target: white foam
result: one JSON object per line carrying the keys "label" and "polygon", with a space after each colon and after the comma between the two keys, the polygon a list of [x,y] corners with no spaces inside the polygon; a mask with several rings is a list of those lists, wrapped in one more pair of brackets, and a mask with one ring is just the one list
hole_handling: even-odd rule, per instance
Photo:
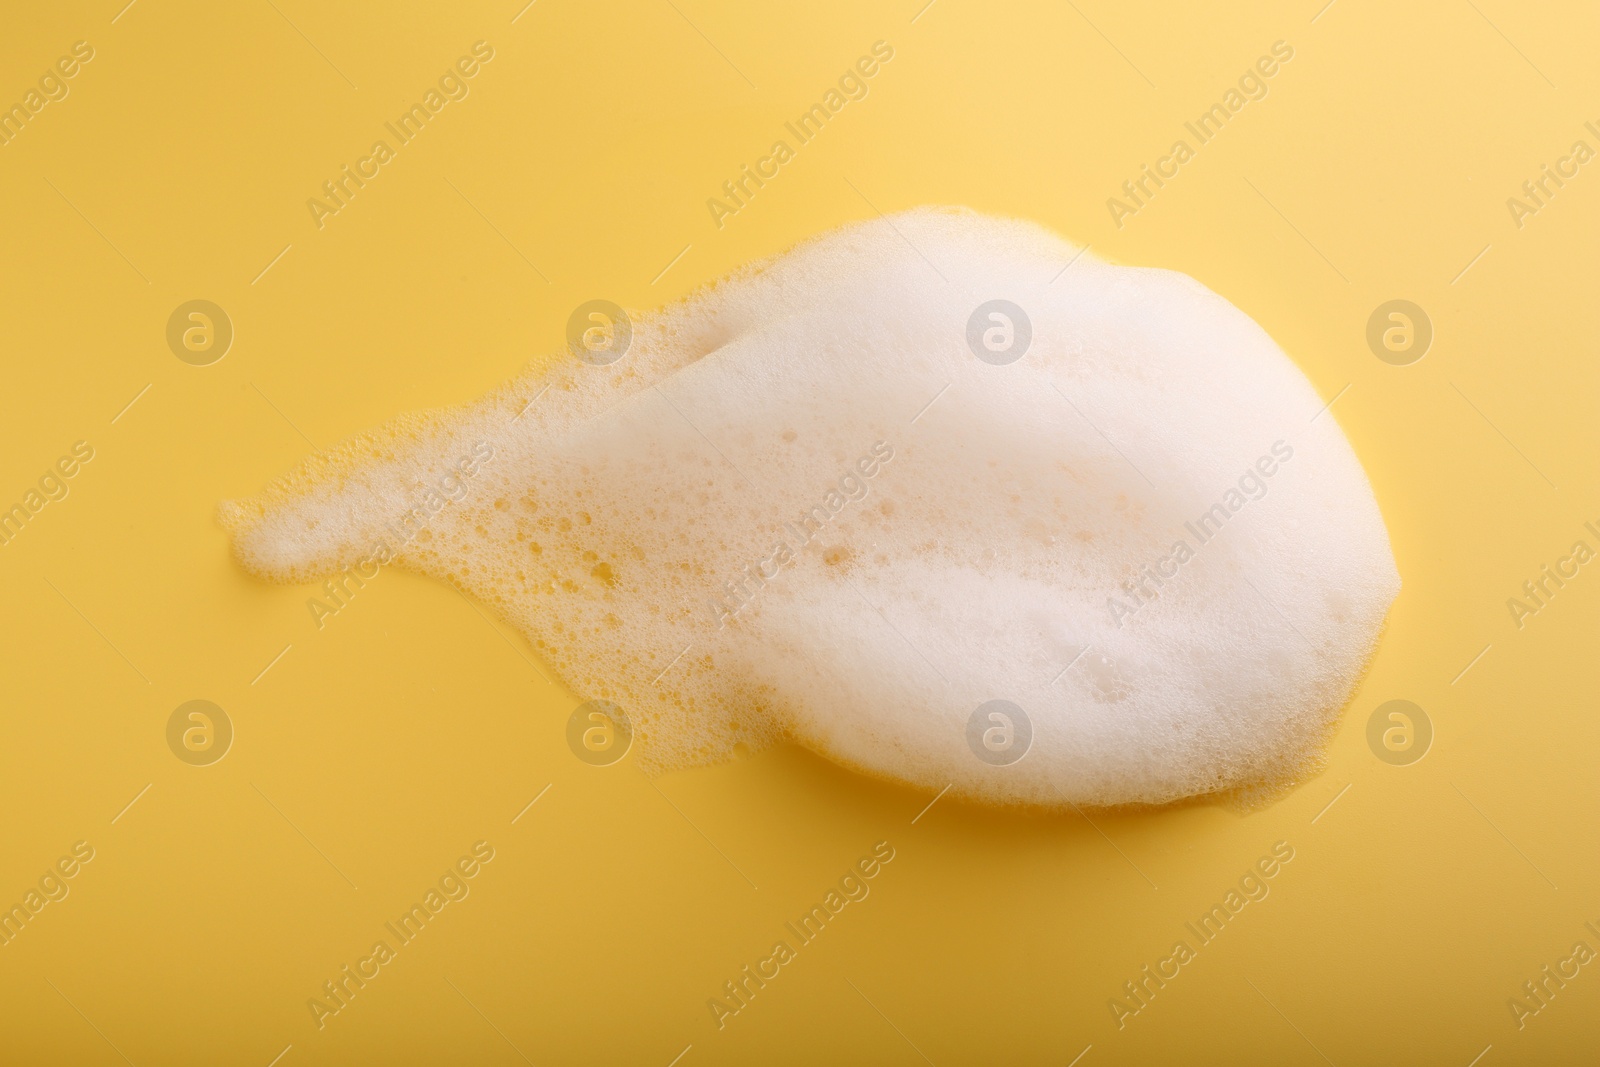
{"label": "white foam", "polygon": [[[1294,779],[1310,767],[1371,654],[1399,581],[1371,487],[1330,412],[1290,360],[1249,317],[1183,274],[1107,265],[1032,225],[953,211],[919,210],[838,230],[741,272],[665,311],[635,317],[632,347],[620,362],[599,368],[563,356],[462,409],[402,421],[310,464],[251,502],[223,506],[241,562],[259,575],[298,582],[362,563],[384,541],[404,565],[457,582],[519,627],[577,695],[614,701],[633,715],[641,764],[651,772],[715,761],[786,738],[869,774],[994,802],[1048,805],[1155,802]],[[966,341],[969,315],[995,297],[1021,305],[1033,326],[1026,356],[1004,367],[977,359]],[[1005,767],[984,761],[967,739],[973,709],[998,698],[1023,708],[1033,733],[1026,757]],[[403,549],[391,524],[480,440],[494,452]],[[772,575],[736,613],[726,586],[748,567]],[[1204,542],[1185,526],[1220,503],[1219,531]],[[791,527],[813,505],[824,507],[805,546]]]}

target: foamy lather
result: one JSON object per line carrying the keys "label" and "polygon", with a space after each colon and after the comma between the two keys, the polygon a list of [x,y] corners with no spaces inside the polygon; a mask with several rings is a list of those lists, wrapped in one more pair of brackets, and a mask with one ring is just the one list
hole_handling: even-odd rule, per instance
{"label": "foamy lather", "polygon": [[[241,562],[270,579],[307,581],[393,552],[402,565],[453,581],[516,624],[577,695],[617,702],[635,721],[637,758],[649,773],[716,761],[787,738],[868,774],[996,803],[1114,805],[1286,783],[1315,767],[1325,738],[1368,661],[1399,582],[1374,496],[1333,415],[1277,345],[1243,313],[1183,274],[1099,263],[1073,247],[1033,225],[953,211],[919,210],[834,231],[635,322],[631,349],[609,367],[554,359],[467,407],[403,420],[310,462],[253,501],[223,505]],[[994,297],[1015,301],[1031,320],[1032,341],[1021,361],[999,366],[977,359],[965,340],[972,311]],[[994,698],[1023,708],[1034,736],[1024,759],[991,766],[968,741],[968,718]],[[395,522],[481,441],[494,453],[403,549]]]}

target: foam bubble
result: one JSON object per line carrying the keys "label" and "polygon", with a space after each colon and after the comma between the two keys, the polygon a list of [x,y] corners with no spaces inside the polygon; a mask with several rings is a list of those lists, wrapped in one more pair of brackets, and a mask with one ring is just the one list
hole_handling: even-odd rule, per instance
{"label": "foam bubble", "polygon": [[240,561],[258,575],[297,582],[386,560],[458,583],[516,625],[580,698],[615,701],[633,718],[637,758],[649,773],[711,762],[787,739],[870,774],[999,804],[1146,804],[1293,780],[1311,767],[1370,656],[1399,581],[1373,492],[1332,415],[1294,365],[1249,317],[1183,274],[1104,264],[1033,225],[953,211],[919,210],[831,232],[633,323],[630,350],[614,364],[553,360],[464,408],[405,419],[313,461],[254,500],[223,506]]}

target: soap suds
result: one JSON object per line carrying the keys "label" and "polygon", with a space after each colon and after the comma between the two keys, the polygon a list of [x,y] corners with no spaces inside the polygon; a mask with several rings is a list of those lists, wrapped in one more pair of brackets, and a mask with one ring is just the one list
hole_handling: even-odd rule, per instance
{"label": "soap suds", "polygon": [[[314,459],[255,499],[222,506],[241,563],[264,578],[301,582],[382,560],[446,579],[487,603],[523,632],[580,700],[609,699],[632,717],[637,758],[647,773],[705,764],[788,740],[871,775],[998,804],[1111,806],[1282,786],[1308,773],[1374,649],[1399,580],[1372,489],[1331,413],[1279,347],[1244,313],[1181,273],[1104,264],[1032,224],[926,208],[837,230],[742,271],[666,310],[634,317],[626,355],[598,366],[562,355],[464,408],[405,418]],[[1032,330],[1021,359],[979,358],[969,343],[969,317],[1000,300],[1022,309]],[[1028,721],[989,720],[968,724],[990,701],[1009,701]],[[460,489],[435,510],[418,500],[453,472]],[[466,478],[458,464],[489,452]]]}

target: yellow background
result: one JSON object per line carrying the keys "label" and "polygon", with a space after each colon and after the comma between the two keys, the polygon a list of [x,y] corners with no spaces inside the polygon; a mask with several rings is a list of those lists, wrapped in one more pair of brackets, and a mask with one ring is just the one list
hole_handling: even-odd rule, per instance
{"label": "yellow background", "polygon": [[[707,0],[370,5],[111,1],[12,7],[0,38],[0,103],[17,99],[80,38],[97,55],[0,155],[5,386],[0,392],[0,499],[9,507],[78,439],[97,455],[0,555],[4,741],[0,748],[0,903],[17,900],[77,840],[95,857],[0,956],[0,1062],[80,1064],[623,1063],[1049,1063],[1459,1064],[1592,1062],[1600,1023],[1600,966],[1587,967],[1519,1031],[1505,1002],[1600,922],[1594,634],[1600,579],[1589,567],[1519,631],[1505,602],[1599,518],[1594,447],[1600,163],[1592,163],[1518,229],[1505,202],[1600,119],[1600,17],[1590,5],[1473,0],[1204,5],[1145,3],[730,3]],[[1375,486],[1405,583],[1379,653],[1316,780],[1253,814],[1215,805],[1065,818],[981,811],[930,797],[860,778],[794,749],[648,783],[628,762],[597,770],[572,757],[563,730],[577,697],[539,679],[523,641],[443,585],[388,570],[319,633],[298,588],[258,584],[232,563],[215,504],[255,492],[310,452],[408,410],[472,399],[559,344],[569,311],[596,296],[644,309],[837,224],[929,202],[1037,219],[1113,260],[1185,270],[1257,318],[1334,407]],[[498,851],[471,888],[319,1032],[305,1004],[479,838]],[[824,934],[719,1032],[705,1003],[879,839],[898,855]],[[320,231],[305,203],[480,38],[497,50],[470,88]],[[870,88],[720,230],[704,203],[881,38],[896,49]],[[1119,1032],[1106,1003],[1280,839],[1297,855],[1223,934]],[[1296,56],[1151,204],[1117,229],[1104,203],[1281,38]],[[1370,311],[1396,297],[1425,307],[1437,333],[1428,356],[1406,368],[1381,364],[1363,340]],[[172,309],[199,297],[226,308],[237,334],[227,358],[205,368],[179,362],[163,339]],[[216,701],[237,729],[225,760],[192,768],[166,748],[167,716],[194,697]],[[1394,697],[1420,704],[1437,733],[1421,763],[1390,767],[1364,741],[1371,710]]]}

